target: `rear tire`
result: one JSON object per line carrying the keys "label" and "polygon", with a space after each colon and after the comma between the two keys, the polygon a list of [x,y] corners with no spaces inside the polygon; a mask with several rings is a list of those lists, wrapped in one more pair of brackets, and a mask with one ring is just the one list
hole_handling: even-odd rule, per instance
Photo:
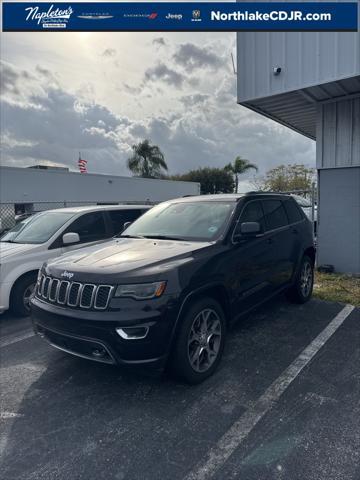
{"label": "rear tire", "polygon": [[30,313],[30,297],[36,284],[37,277],[37,273],[32,272],[22,276],[23,277],[17,280],[13,287],[11,292],[10,303],[10,307],[13,313],[18,316],[28,316]]}
{"label": "rear tire", "polygon": [[178,376],[190,384],[197,384],[202,382],[214,373],[221,359],[225,343],[226,329],[226,322],[224,313],[219,303],[209,297],[205,297],[195,301],[180,319],[181,325],[176,337],[173,351],[171,359],[171,369]]}
{"label": "rear tire", "polygon": [[304,255],[302,259],[300,267],[296,277],[294,285],[287,291],[287,296],[291,302],[301,304],[305,303],[310,300],[312,295],[314,279],[314,266],[313,262],[309,256]]}

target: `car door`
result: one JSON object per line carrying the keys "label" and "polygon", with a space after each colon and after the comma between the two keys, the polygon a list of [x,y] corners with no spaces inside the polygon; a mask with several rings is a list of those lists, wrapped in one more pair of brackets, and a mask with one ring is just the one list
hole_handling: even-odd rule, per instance
{"label": "car door", "polygon": [[269,243],[272,247],[273,254],[271,258],[270,278],[271,288],[275,291],[290,281],[294,267],[294,247],[295,237],[291,230],[285,208],[283,202],[277,198],[269,198],[262,201],[265,219],[266,236]]}
{"label": "car door", "polygon": [[[94,212],[85,213],[79,217],[76,218],[62,233],[59,239],[61,243],[61,253],[66,253],[73,250],[86,246],[101,242],[111,237],[111,233],[108,228],[105,221],[104,212],[98,211]],[[62,236],[69,232],[79,233],[78,234],[80,238],[80,242],[70,245],[62,245]]]}
{"label": "car door", "polygon": [[[233,235],[233,240],[239,234],[238,240],[234,242],[231,258],[232,285],[231,286],[234,292],[235,304],[235,311],[243,311],[255,305],[265,298],[270,292],[270,271],[273,254],[273,245],[269,243],[265,233],[264,232],[265,228],[264,215],[261,200],[250,200],[244,207],[238,219]],[[248,238],[241,236],[240,225],[245,222],[259,222],[263,231],[259,235]]]}

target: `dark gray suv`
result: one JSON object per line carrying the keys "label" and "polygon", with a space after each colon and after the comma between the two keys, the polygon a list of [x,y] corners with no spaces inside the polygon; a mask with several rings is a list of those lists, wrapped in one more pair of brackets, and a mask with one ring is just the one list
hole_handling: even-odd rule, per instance
{"label": "dark gray suv", "polygon": [[293,198],[286,195],[250,193],[245,195],[216,195],[182,198],[162,203],[144,214],[126,229],[119,237],[101,245],[93,246],[49,262],[43,266],[38,279],[35,296],[32,300],[33,321],[36,332],[57,348],[82,357],[102,362],[134,367],[150,367],[162,369],[166,364],[190,383],[201,382],[214,372],[221,358],[229,326],[241,316],[282,291],[286,291],[290,299],[299,303],[307,302],[312,294],[315,253],[311,224]]}

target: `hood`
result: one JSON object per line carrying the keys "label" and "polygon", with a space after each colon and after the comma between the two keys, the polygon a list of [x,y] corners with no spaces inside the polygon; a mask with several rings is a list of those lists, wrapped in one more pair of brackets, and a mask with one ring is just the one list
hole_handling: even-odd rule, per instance
{"label": "hood", "polygon": [[184,259],[191,257],[193,252],[208,247],[211,243],[141,239],[115,239],[105,243],[80,249],[73,253],[65,255],[49,262],[47,266],[48,272],[55,276],[61,275],[65,270],[70,273],[85,273],[89,275],[117,275],[152,269],[156,269],[161,265],[167,265],[183,258]]}
{"label": "hood", "polygon": [[39,246],[38,244],[22,244],[16,243],[0,242],[0,260],[3,260],[11,256],[16,256],[32,251],[36,250],[40,247]]}

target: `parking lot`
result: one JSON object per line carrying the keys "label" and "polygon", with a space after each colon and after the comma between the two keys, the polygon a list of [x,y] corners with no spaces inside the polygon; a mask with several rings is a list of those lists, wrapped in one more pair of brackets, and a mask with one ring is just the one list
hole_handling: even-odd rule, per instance
{"label": "parking lot", "polygon": [[230,332],[224,357],[220,367],[214,376],[199,386],[187,386],[165,376],[158,378],[135,375],[110,366],[89,362],[55,350],[33,335],[29,319],[15,319],[9,313],[0,317],[1,339],[0,344],[1,380],[0,445],[2,460],[2,478],[9,480],[112,479],[118,480],[203,479],[207,478],[253,480],[278,479],[325,480],[358,480],[360,476],[360,310],[344,310],[344,305],[313,300],[302,306],[290,305],[282,296],[244,319]]}

